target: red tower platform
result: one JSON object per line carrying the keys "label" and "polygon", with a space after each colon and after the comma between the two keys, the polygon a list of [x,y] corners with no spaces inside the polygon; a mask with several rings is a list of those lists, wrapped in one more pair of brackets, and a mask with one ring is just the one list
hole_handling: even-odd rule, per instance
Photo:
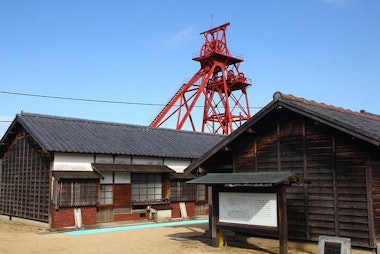
{"label": "red tower platform", "polygon": [[252,84],[251,79],[247,79],[243,73],[239,72],[238,68],[243,59],[239,57],[232,56],[227,46],[226,33],[227,27],[230,23],[225,24],[200,33],[204,36],[205,41],[200,50],[200,54],[192,59],[200,63],[201,67],[188,82],[182,85],[172,98],[155,118],[150,125],[154,127],[159,127],[170,118],[176,117],[176,129],[182,129],[186,123],[189,123],[193,131],[197,131],[192,113],[192,111],[200,97],[204,97],[203,108],[203,117],[201,131],[228,135],[236,128],[250,118],[249,102],[246,89]]}

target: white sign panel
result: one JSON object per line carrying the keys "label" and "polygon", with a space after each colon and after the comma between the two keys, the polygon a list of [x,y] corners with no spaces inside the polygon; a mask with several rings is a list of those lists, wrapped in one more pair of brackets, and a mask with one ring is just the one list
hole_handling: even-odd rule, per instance
{"label": "white sign panel", "polygon": [[219,192],[219,221],[222,222],[244,224],[263,226],[277,227],[277,197],[276,193],[245,193],[223,192]]}

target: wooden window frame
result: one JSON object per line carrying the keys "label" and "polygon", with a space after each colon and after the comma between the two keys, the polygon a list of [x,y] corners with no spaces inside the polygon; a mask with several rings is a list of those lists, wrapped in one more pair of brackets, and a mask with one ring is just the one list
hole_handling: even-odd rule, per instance
{"label": "wooden window frame", "polygon": [[54,201],[56,204],[56,208],[63,207],[75,207],[94,206],[98,206],[98,197],[97,193],[98,189],[98,181],[90,180],[65,179],[64,179],[60,181],[56,181],[54,189]]}
{"label": "wooden window frame", "polygon": [[[103,206],[108,205],[113,205],[114,191],[114,184],[100,184],[100,189],[99,204]],[[111,190],[102,189],[104,188],[111,187]],[[111,194],[110,196],[107,196],[106,193]],[[110,201],[110,202],[107,201],[111,200]]]}
{"label": "wooden window frame", "polygon": [[[163,186],[162,179],[162,174],[131,174],[132,192],[132,202],[141,202],[148,201],[150,202],[158,200],[162,200],[162,193],[163,195],[162,186]],[[153,176],[153,182],[148,180],[152,180]]]}
{"label": "wooden window frame", "polygon": [[197,189],[196,185],[190,184],[186,184],[186,182],[182,181],[175,181],[171,183],[171,195],[170,200],[176,202],[189,201],[193,201],[197,200]]}

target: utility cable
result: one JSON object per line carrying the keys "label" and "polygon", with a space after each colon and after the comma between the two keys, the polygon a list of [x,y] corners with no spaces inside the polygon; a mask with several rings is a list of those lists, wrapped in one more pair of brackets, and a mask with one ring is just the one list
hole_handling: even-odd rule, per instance
{"label": "utility cable", "polygon": [[79,98],[69,97],[55,96],[47,95],[43,95],[24,93],[14,92],[4,91],[0,91],[0,93],[5,94],[22,96],[35,97],[51,99],[69,100],[76,101],[92,102],[101,103],[120,104],[136,105],[151,106],[165,106],[165,104],[147,103],[134,102],[118,101],[105,100],[91,99]]}
{"label": "utility cable", "polygon": [[[71,97],[55,96],[25,93],[16,92],[4,91],[0,91],[1,94],[15,95],[20,96],[35,97],[49,99],[53,99],[68,100],[77,101],[90,102],[99,103],[120,104],[131,105],[152,106],[158,106],[163,107],[167,104],[151,103],[136,102],[120,101],[103,100],[95,99],[77,98]],[[260,109],[263,107],[249,107],[252,108],[256,109]],[[202,107],[204,106],[199,106],[195,105],[194,107]]]}

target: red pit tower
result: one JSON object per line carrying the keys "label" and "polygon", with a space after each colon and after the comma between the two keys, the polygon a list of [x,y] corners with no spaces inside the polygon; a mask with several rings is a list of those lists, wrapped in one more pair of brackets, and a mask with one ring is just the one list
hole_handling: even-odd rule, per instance
{"label": "red pit tower", "polygon": [[247,93],[246,89],[252,84],[251,80],[246,78],[242,72],[239,72],[238,68],[243,59],[239,57],[232,56],[227,46],[226,35],[227,27],[230,23],[225,24],[201,33],[205,37],[205,41],[200,50],[200,54],[192,59],[199,62],[201,67],[190,80],[181,87],[167,104],[155,118],[150,125],[154,127],[159,127],[171,117],[177,117],[176,129],[182,129],[186,122],[190,124],[191,128],[196,131],[193,117],[191,113],[199,98],[204,95],[203,111],[202,132],[210,132],[228,135],[236,128],[250,118],[250,113]]}

